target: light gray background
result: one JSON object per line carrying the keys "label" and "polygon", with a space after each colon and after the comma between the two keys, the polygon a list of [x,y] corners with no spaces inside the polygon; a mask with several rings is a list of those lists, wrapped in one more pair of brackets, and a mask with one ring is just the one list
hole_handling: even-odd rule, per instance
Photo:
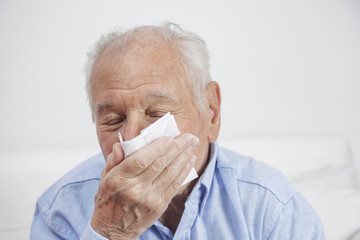
{"label": "light gray background", "polygon": [[0,152],[31,150],[78,148],[97,148],[97,141],[85,95],[83,68],[89,47],[104,33],[118,26],[124,29],[143,24],[157,24],[165,20],[173,21],[202,36],[206,41],[210,50],[213,79],[219,82],[222,89],[222,123],[221,138],[319,133],[327,133],[345,136],[350,142],[356,159],[360,160],[360,0],[316,0],[294,1],[283,0],[233,1],[228,0],[216,1],[148,1],[144,0],[120,1],[48,1],[44,0],[22,1],[0,0]]}

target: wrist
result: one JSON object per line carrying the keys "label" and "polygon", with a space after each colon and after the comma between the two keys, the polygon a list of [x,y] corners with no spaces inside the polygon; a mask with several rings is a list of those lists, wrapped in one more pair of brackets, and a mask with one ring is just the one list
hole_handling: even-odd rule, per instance
{"label": "wrist", "polygon": [[134,232],[128,232],[124,230],[120,229],[115,226],[107,226],[103,223],[99,224],[96,224],[96,220],[95,222],[93,218],[90,223],[90,225],[94,232],[95,232],[105,238],[113,240],[130,240],[134,239],[134,240],[138,239],[139,234],[138,234]]}

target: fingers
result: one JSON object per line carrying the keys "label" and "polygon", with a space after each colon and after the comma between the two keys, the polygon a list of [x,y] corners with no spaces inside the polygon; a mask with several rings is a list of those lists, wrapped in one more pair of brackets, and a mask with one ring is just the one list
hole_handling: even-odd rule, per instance
{"label": "fingers", "polygon": [[[178,191],[195,163],[196,159],[194,152],[199,143],[199,139],[191,134],[184,134],[174,139],[170,137],[163,137],[144,147],[125,159],[120,143],[114,143],[112,152],[107,158],[106,163],[95,199],[95,207],[91,222],[94,229],[98,232],[111,232],[115,228],[118,235],[122,234],[128,238],[131,234],[137,237],[147,228],[151,226],[160,216],[165,211],[171,200]],[[111,226],[110,230],[105,226]]]}
{"label": "fingers", "polygon": [[116,142],[113,146],[112,152],[109,154],[106,160],[106,164],[103,171],[102,176],[104,176],[112,169],[122,161],[123,161],[124,157],[124,155],[120,142]]}
{"label": "fingers", "polygon": [[[193,167],[194,167],[197,157],[195,156],[193,154],[189,160],[185,162],[185,164],[177,176],[172,181],[166,182],[168,183],[161,186],[168,186],[161,192],[162,200],[163,198],[165,202],[170,202],[171,199],[177,194],[183,183]],[[167,177],[163,177],[160,181],[164,181]]]}
{"label": "fingers", "polygon": [[185,180],[196,161],[196,157],[193,153],[192,147],[190,146],[181,154],[176,157],[168,166],[166,166],[162,173],[154,180],[153,184],[156,191],[163,192],[169,188],[175,191],[170,192],[177,192],[177,191]]}
{"label": "fingers", "polygon": [[194,140],[194,136],[188,133],[182,135],[175,139],[171,137],[164,137],[157,140],[144,147],[138,151],[128,157],[123,161],[119,170],[119,174],[126,178],[135,177],[141,173],[143,175],[141,177],[150,181],[156,178],[162,171],[180,152],[184,151],[184,149],[192,144]]}
{"label": "fingers", "polygon": [[177,176],[179,172],[182,168],[186,160],[190,159],[193,154],[193,152],[197,147],[199,143],[199,139],[191,134],[185,134],[175,139],[174,143],[167,152],[157,158],[143,171],[141,175],[142,179],[146,182],[152,182],[161,174],[165,171],[170,177]]}

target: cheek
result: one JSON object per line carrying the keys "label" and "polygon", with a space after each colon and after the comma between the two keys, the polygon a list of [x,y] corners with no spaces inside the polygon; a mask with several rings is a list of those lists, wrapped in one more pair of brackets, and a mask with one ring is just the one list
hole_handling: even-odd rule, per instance
{"label": "cheek", "polygon": [[201,141],[205,141],[203,140],[206,139],[206,124],[204,117],[200,115],[195,114],[191,115],[192,116],[181,118],[183,117],[179,117],[176,121],[178,125],[179,129],[182,134],[185,133],[190,133],[200,138]]}
{"label": "cheek", "polygon": [[108,155],[112,152],[113,146],[116,142],[120,142],[119,141],[117,133],[104,133],[98,132],[98,140],[102,151],[105,158],[106,159]]}

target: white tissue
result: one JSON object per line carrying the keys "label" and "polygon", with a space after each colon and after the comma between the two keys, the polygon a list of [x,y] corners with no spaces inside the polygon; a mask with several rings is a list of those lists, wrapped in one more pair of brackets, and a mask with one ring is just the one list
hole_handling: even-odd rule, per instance
{"label": "white tissue", "polygon": [[[121,135],[119,131],[119,138],[124,152],[126,157],[130,155],[139,149],[150,143],[160,137],[165,136],[175,137],[181,134],[178,128],[173,115],[169,113],[167,113],[157,121],[140,131],[140,135],[139,135],[132,139],[124,142]],[[183,185],[189,182],[198,177],[198,176],[194,168],[192,168],[189,174],[182,184]]]}

